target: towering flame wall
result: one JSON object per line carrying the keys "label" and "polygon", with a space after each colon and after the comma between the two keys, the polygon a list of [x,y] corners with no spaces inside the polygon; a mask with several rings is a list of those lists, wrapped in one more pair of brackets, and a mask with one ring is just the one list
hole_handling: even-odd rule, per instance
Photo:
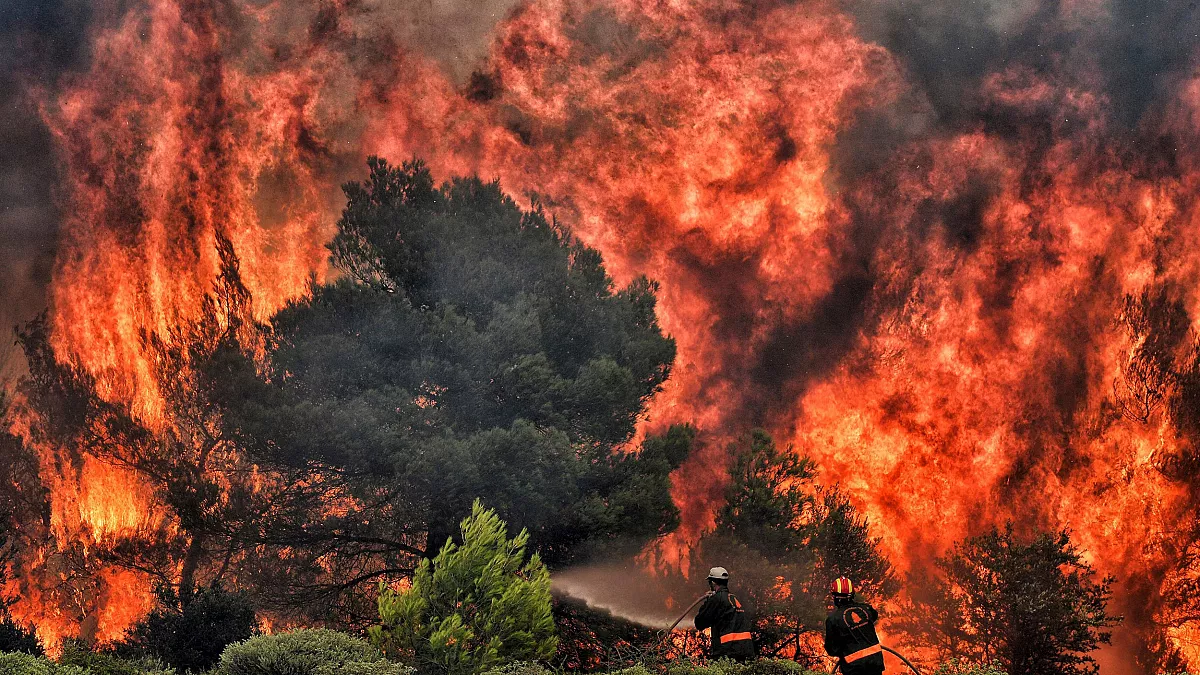
{"label": "towering flame wall", "polygon": [[[690,420],[719,437],[762,424],[814,459],[856,497],[902,568],[920,568],[955,539],[1011,517],[1027,526],[1070,527],[1101,569],[1153,601],[1131,613],[1124,654],[1153,622],[1171,623],[1188,601],[1171,595],[1192,548],[1195,480],[1165,469],[1191,456],[1194,441],[1162,406],[1141,417],[1122,414],[1120,392],[1141,339],[1120,318],[1129,296],[1164,294],[1198,317],[1200,82],[1194,4],[1166,2],[1151,23],[1160,44],[1131,51],[1155,77],[1145,82],[1111,45],[1136,45],[1125,2],[1004,2],[953,22],[954,5],[716,0],[533,0],[515,5],[495,29],[488,54],[472,77],[452,80],[420,48],[422,4],[404,11],[367,0],[306,3],[157,0],[124,11],[98,4],[89,70],[40,93],[41,108],[62,156],[66,216],[50,298],[55,353],[98,377],[104,393],[152,423],[163,414],[142,334],[171,339],[173,326],[195,320],[218,269],[214,238],[233,240],[260,318],[303,293],[311,273],[320,276],[340,179],[353,176],[367,154],[428,159],[438,176],[470,172],[497,177],[510,193],[537,192],[588,243],[599,248],[619,281],[644,273],[661,282],[661,321],[679,343],[679,359],[667,389],[654,402],[649,426]],[[63,542],[138,526],[153,497],[125,502],[129,514],[88,507],[98,486],[121,479],[84,466],[72,481],[56,476],[53,448],[43,450]],[[688,538],[704,528],[718,471],[700,461],[676,481]],[[969,53],[952,56],[953,26]],[[511,3],[491,3],[483,11],[508,11]]]}

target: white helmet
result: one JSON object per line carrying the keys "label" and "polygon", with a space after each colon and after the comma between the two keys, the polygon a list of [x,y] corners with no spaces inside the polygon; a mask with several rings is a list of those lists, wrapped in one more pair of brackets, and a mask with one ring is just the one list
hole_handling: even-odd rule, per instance
{"label": "white helmet", "polygon": [[729,579],[729,572],[723,567],[718,567],[711,568],[707,578],[711,580],[728,581]]}

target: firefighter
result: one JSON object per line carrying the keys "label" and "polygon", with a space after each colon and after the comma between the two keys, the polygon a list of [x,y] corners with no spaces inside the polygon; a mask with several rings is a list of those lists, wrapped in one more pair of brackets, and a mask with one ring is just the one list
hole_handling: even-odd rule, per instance
{"label": "firefighter", "polygon": [[881,646],[875,630],[878,614],[872,606],[862,601],[855,601],[853,584],[848,578],[840,577],[833,582],[832,591],[834,606],[825,623],[825,649],[827,653],[838,658],[841,672],[845,675],[878,675],[884,672],[884,663]]}
{"label": "firefighter", "polygon": [[729,573],[724,567],[713,567],[707,578],[709,589],[708,597],[701,606],[695,619],[697,629],[711,628],[711,658],[728,658],[744,662],[757,656],[751,634],[751,619],[740,602],[728,589]]}

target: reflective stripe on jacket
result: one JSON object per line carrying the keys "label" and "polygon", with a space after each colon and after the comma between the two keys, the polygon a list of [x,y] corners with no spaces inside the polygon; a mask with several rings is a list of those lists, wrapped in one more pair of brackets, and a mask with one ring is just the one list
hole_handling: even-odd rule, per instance
{"label": "reflective stripe on jacket", "polygon": [[878,617],[877,611],[867,603],[859,602],[852,602],[848,604],[835,607],[826,620],[825,648],[827,653],[840,659],[842,674],[847,675],[867,675],[883,672],[884,666],[882,651],[875,628]]}
{"label": "reflective stripe on jacket", "polygon": [[751,620],[741,602],[725,588],[718,588],[701,606],[695,620],[696,627],[701,630],[711,628],[711,649],[713,658],[725,657],[739,659],[749,659],[755,657],[755,649],[751,633]]}

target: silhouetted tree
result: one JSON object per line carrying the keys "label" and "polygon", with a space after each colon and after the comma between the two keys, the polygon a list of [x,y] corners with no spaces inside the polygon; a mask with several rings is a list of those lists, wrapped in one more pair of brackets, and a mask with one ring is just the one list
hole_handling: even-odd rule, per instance
{"label": "silhouetted tree", "polygon": [[11,620],[6,619],[0,622],[0,653],[10,653],[17,652],[35,655],[41,655],[43,651],[41,644],[33,632],[12,622]]}
{"label": "silhouetted tree", "polygon": [[879,548],[879,539],[871,537],[866,519],[858,514],[838,488],[815,484],[816,466],[810,459],[776,446],[767,432],[756,430],[733,446],[733,460],[723,506],[718,513],[714,530],[702,540],[695,557],[698,567],[719,563],[730,568],[735,578],[730,584],[756,615],[756,639],[763,655],[790,654],[802,661],[817,663],[823,655],[806,653],[801,634],[822,629],[831,580],[844,575],[853,578],[867,596],[886,599],[896,591],[890,564]]}
{"label": "silhouetted tree", "polygon": [[[30,592],[28,569],[38,557],[38,552],[51,539],[48,494],[42,483],[37,454],[11,428],[12,396],[7,389],[0,387],[0,585],[7,585],[14,596]],[[0,602],[0,651],[40,654],[42,650],[40,643],[27,629],[13,622],[7,611],[9,603]]]}
{"label": "silhouetted tree", "polygon": [[217,664],[226,645],[251,638],[257,626],[255,611],[245,594],[225,591],[218,586],[197,590],[185,605],[171,588],[163,588],[160,593],[160,605],[136,626],[118,652],[153,656],[170,666],[185,672],[205,672]]}
{"label": "silhouetted tree", "polygon": [[219,580],[246,545],[252,522],[268,514],[250,465],[233,442],[223,434],[219,409],[211,399],[201,369],[222,350],[254,351],[262,332],[249,318],[250,296],[240,279],[237,259],[229,240],[217,236],[221,270],[209,295],[204,299],[203,318],[195,324],[175,326],[169,336],[143,334],[143,346],[155,365],[163,404],[162,420],[149,421],[133,414],[126,404],[100,395],[95,378],[79,366],[59,358],[50,345],[48,326],[44,318],[29,323],[18,335],[29,370],[18,386],[23,399],[26,441],[59,453],[59,465],[77,470],[87,456],[130,471],[154,491],[155,499],[170,511],[172,523],[161,523],[156,532],[140,532],[129,539],[119,538],[92,557],[154,574],[160,583],[172,586],[185,604],[203,572],[209,584]]}
{"label": "silhouetted tree", "polygon": [[1083,559],[1082,554],[1071,542],[1068,532],[1039,534],[1026,542],[1016,538],[1012,525],[960,542],[950,554],[936,562],[938,573],[930,577],[910,579],[914,598],[897,621],[897,626],[944,658],[958,658],[974,663],[995,663],[1011,675],[1080,675],[1099,672],[1090,653],[1110,640],[1109,628],[1120,620],[1106,613],[1113,578],[1095,579],[1095,572]]}

